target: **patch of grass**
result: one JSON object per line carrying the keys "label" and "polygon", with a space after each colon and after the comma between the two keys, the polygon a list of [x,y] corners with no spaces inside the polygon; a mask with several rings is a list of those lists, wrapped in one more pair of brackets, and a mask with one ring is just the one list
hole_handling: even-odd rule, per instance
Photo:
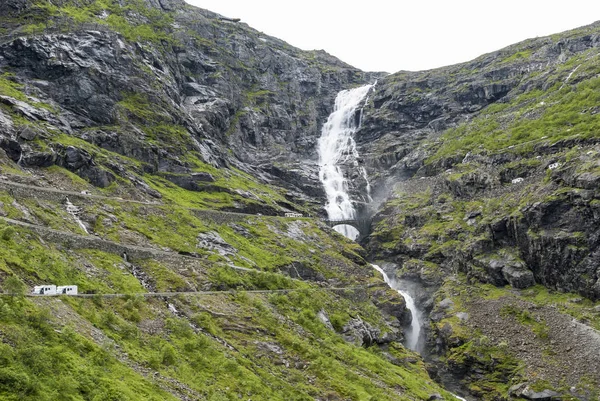
{"label": "patch of grass", "polygon": [[[600,118],[597,113],[590,113],[600,99],[598,92],[600,85],[600,78],[591,78],[570,86],[563,86],[559,83],[546,91],[534,90],[517,96],[508,104],[487,109],[477,117],[468,122],[447,131],[443,136],[441,143],[435,154],[426,161],[430,163],[454,155],[463,155],[470,151],[481,152],[528,152],[528,147],[519,148],[522,144],[545,140],[549,142],[572,137],[588,138],[595,136],[600,126]],[[508,107],[518,111],[514,113],[508,125],[502,122],[506,117],[506,111]]]}
{"label": "patch of grass", "polygon": [[533,315],[528,311],[520,308],[514,305],[506,305],[502,307],[501,312],[501,316],[512,316],[518,321],[522,324],[530,326],[534,334],[539,338],[544,340],[548,338],[549,328],[545,322],[540,321]]}

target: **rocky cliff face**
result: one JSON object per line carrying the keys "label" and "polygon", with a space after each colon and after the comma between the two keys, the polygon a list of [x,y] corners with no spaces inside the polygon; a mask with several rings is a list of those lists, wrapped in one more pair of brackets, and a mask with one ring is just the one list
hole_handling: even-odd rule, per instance
{"label": "rocky cliff face", "polygon": [[[375,192],[386,200],[388,188],[394,188],[382,207],[376,202],[373,234],[365,243],[372,257],[397,264],[397,275],[420,282],[434,294],[422,305],[432,310],[429,340],[433,352],[445,357],[441,372],[455,372],[477,398],[508,397],[509,383],[547,381],[547,386],[563,387],[552,364],[567,359],[569,351],[578,356],[576,364],[587,364],[581,344],[572,344],[557,332],[561,317],[546,310],[548,300],[540,295],[535,306],[527,302],[543,288],[578,294],[594,301],[599,298],[597,201],[599,197],[597,182],[598,148],[598,62],[600,25],[596,24],[563,34],[531,40],[480,57],[472,62],[430,71],[397,73],[381,80],[364,113],[363,126],[357,135]],[[588,391],[581,374],[569,373],[567,380],[573,388],[570,396],[585,397]],[[580,309],[567,302],[560,311],[599,329],[597,318],[582,318]],[[520,325],[528,327],[539,342],[519,344],[513,334]],[[531,361],[544,347],[554,355],[547,362]],[[485,292],[488,284],[501,289],[494,296],[500,301],[488,301]],[[518,364],[539,366],[537,374],[528,368],[524,374],[516,374]],[[490,343],[491,325],[504,334],[495,333]],[[530,310],[518,314],[518,308],[526,304]],[[511,355],[509,359],[494,356],[495,352]],[[592,312],[593,303],[587,300],[585,310]],[[496,310],[485,316],[480,309]],[[512,299],[514,292],[526,298]]]}
{"label": "rocky cliff face", "polygon": [[[5,36],[0,51],[0,67],[4,72],[4,85],[19,86],[27,98],[17,99],[7,97],[2,100],[26,121],[20,123],[4,113],[5,141],[15,138],[19,145],[11,142],[12,157],[27,166],[67,165],[65,151],[58,140],[47,149],[41,149],[19,136],[25,124],[36,124],[40,136],[54,137],[53,132],[62,132],[108,150],[140,161],[144,172],[167,175],[191,175],[195,166],[188,156],[191,152],[198,161],[216,167],[233,167],[316,197],[322,195],[315,170],[317,158],[315,146],[322,124],[331,110],[334,97],[341,89],[367,82],[376,74],[366,74],[321,51],[304,52],[254,30],[246,25],[179,2],[132,3],[127,7],[89,1],[75,8],[68,3],[58,7],[36,2],[16,2],[3,5],[11,16],[3,21]],[[93,173],[73,166],[71,170],[104,188],[117,177],[132,181],[115,166],[98,166]],[[113,171],[109,175],[98,172],[103,167]]]}

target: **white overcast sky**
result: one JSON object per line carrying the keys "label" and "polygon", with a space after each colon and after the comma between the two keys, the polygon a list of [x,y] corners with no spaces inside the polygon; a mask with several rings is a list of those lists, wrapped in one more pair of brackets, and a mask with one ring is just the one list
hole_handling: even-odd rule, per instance
{"label": "white overcast sky", "polygon": [[600,0],[514,0],[491,1],[481,0],[367,0],[361,1],[319,0],[286,1],[278,0],[185,0],[189,3],[232,18],[240,18],[255,29],[284,40],[290,44],[305,50],[323,49],[346,62],[365,71],[376,71],[423,70],[466,61],[525,39],[561,32],[600,20]]}

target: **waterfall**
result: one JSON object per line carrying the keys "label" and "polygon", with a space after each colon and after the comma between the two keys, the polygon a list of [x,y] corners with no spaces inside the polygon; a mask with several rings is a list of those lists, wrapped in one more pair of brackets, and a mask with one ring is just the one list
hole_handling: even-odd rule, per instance
{"label": "waterfall", "polygon": [[[320,171],[319,176],[326,192],[327,200],[326,209],[329,219],[336,220],[355,219],[355,209],[348,192],[348,184],[341,167],[343,163],[352,163],[353,168],[358,165],[358,154],[353,136],[360,126],[360,114],[356,115],[356,110],[373,85],[366,85],[358,88],[341,91],[336,97],[334,109],[323,126],[318,145]],[[335,226],[335,230],[353,240],[357,238],[360,233],[355,228],[345,225]]]}
{"label": "waterfall", "polygon": [[422,316],[420,311],[416,307],[414,299],[406,290],[402,288],[402,283],[395,279],[388,276],[380,266],[373,264],[372,267],[383,275],[385,281],[391,288],[395,290],[405,299],[407,308],[409,309],[412,315],[412,322],[406,334],[405,345],[408,348],[419,353],[420,349],[419,342],[422,323]]}
{"label": "waterfall", "polygon": [[88,230],[80,219],[79,216],[81,209],[71,203],[68,197],[66,197],[65,200],[65,205],[67,212],[71,215],[86,234],[89,234]]}

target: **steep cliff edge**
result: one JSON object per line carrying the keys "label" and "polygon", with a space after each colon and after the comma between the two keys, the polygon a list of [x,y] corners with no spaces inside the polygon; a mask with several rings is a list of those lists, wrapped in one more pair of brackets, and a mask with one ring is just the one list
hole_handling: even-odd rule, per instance
{"label": "steep cliff edge", "polygon": [[[600,297],[600,272],[598,268],[598,184],[600,107],[599,88],[600,27],[598,23],[572,31],[527,41],[481,57],[471,62],[429,71],[396,73],[381,80],[364,113],[362,129],[356,134],[374,189],[385,201],[375,212],[372,235],[365,244],[372,258],[394,262],[398,276],[418,281],[426,288],[422,306],[431,311],[429,345],[443,373],[454,373],[469,388],[471,395],[487,399],[508,398],[511,385],[513,395],[529,396],[544,389],[560,389],[564,396],[586,399],[598,397],[597,355],[589,352],[590,343],[597,348],[600,322],[595,303]],[[387,189],[394,188],[389,199]]]}

